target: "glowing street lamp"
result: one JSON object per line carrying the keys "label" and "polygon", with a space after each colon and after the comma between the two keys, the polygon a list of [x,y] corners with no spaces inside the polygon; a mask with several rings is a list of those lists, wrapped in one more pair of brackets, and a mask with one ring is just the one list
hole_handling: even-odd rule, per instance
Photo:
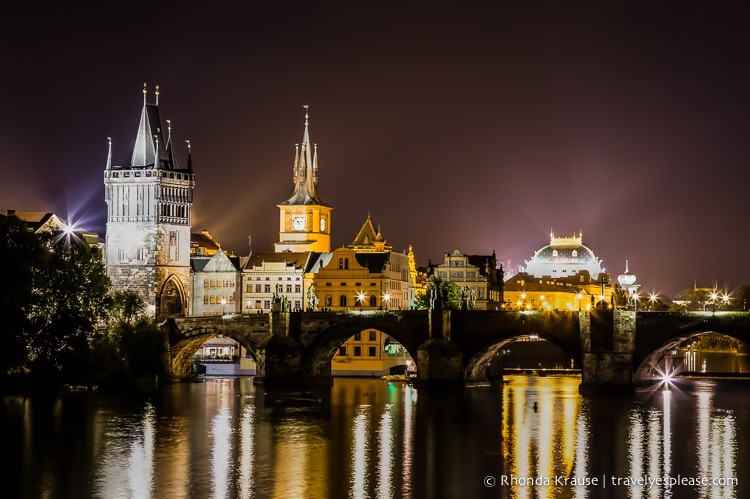
{"label": "glowing street lamp", "polygon": [[357,295],[357,298],[356,298],[359,303],[360,309],[360,311],[362,311],[363,303],[366,297],[366,295],[364,292],[360,291]]}
{"label": "glowing street lamp", "polygon": [[385,310],[388,310],[388,307],[390,299],[391,298],[389,293],[387,292],[385,293],[384,294],[382,300],[384,304],[385,308]]}
{"label": "glowing street lamp", "polygon": [[581,294],[580,292],[576,294],[576,298],[578,302],[578,311],[581,311],[581,301],[583,297],[582,292]]}
{"label": "glowing street lamp", "polygon": [[222,315],[226,315],[225,314],[226,298],[222,298],[221,300],[222,308]]}
{"label": "glowing street lamp", "polygon": [[651,305],[651,309],[653,310],[655,309],[655,305],[658,297],[657,296],[655,293],[651,293],[649,297],[649,298]]}

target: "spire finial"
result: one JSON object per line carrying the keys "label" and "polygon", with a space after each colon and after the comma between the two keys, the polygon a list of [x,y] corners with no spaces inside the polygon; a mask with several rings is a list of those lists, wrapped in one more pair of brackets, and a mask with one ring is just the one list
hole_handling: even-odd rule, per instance
{"label": "spire finial", "polygon": [[191,147],[190,140],[185,140],[186,143],[188,148],[188,152],[190,155],[191,151]]}
{"label": "spire finial", "polygon": [[628,259],[626,259],[626,267],[625,272],[627,273],[629,272],[628,267]]}
{"label": "spire finial", "polygon": [[308,126],[309,110],[309,105],[303,105],[303,107],[305,110],[305,126]]}
{"label": "spire finial", "polygon": [[156,85],[155,95],[156,97],[156,104],[158,107],[159,91],[159,85]]}
{"label": "spire finial", "polygon": [[112,168],[112,159],[111,161],[112,155],[112,141],[111,137],[107,137],[108,143],[108,156],[107,160],[106,169],[108,170]]}
{"label": "spire finial", "polygon": [[143,93],[144,105],[146,104],[147,88],[147,84],[145,81],[143,84]]}

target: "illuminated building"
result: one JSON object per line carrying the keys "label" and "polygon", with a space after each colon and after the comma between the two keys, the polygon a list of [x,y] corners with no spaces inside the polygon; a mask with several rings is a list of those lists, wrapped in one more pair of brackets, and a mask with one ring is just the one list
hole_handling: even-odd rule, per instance
{"label": "illuminated building", "polygon": [[110,139],[108,156],[104,177],[107,217],[105,251],[106,270],[115,290],[128,290],[138,293],[149,308],[153,307],[158,318],[176,315],[190,315],[189,307],[191,219],[191,211],[195,181],[189,150],[187,168],[179,168],[174,151],[171,125],[168,120],[166,141],[158,107],[159,90],[156,86],[156,103],[147,103],[147,91],[144,83],[143,96],[143,108],[130,163],[126,166],[113,166],[112,161],[112,144]]}
{"label": "illuminated building", "polygon": [[235,257],[230,257],[220,248],[211,256],[197,256],[191,258],[192,271],[191,278],[191,316],[219,316],[236,312],[239,295],[237,284],[239,260]]}
{"label": "illuminated building", "polygon": [[431,268],[431,273],[438,276],[442,281],[454,282],[457,286],[460,293],[472,304],[469,308],[480,310],[494,310],[503,305],[503,268],[497,268],[496,256],[493,250],[492,255],[466,255],[457,250],[450,254],[446,253],[444,262]]}
{"label": "illuminated building", "polygon": [[[332,311],[360,310],[364,313],[383,310],[400,310],[410,308],[414,297],[414,289],[409,255],[392,251],[392,247],[387,243],[369,215],[351,245],[332,250],[329,258],[313,276],[314,289],[320,308]],[[388,374],[392,367],[404,365],[409,357],[401,345],[381,331],[372,329],[357,333],[342,345],[332,361],[332,375],[363,375],[370,376]]]}
{"label": "illuminated building", "polygon": [[300,311],[307,308],[305,301],[305,277],[317,258],[320,258],[320,254],[311,252],[287,252],[281,253],[264,252],[260,253],[251,253],[243,265],[241,272],[242,285],[241,296],[242,313],[271,312],[275,295],[286,302],[287,311]]}
{"label": "illuminated building", "polygon": [[525,268],[506,282],[504,288],[505,308],[528,310],[587,310],[593,306],[603,304],[607,306],[611,303],[613,290],[609,277],[600,259],[596,257],[591,249],[583,245],[581,233],[572,237],[556,237],[552,231],[549,244],[536,251],[531,260],[526,261]]}
{"label": "illuminated building", "polygon": [[330,252],[331,216],[332,207],[323,201],[317,190],[318,176],[318,164],[317,145],[311,145],[309,137],[307,105],[305,107],[305,127],[301,146],[296,146],[293,174],[295,186],[292,196],[284,202],[278,205],[280,212],[280,223],[279,242],[275,243],[275,252],[305,252],[309,251],[320,252]]}

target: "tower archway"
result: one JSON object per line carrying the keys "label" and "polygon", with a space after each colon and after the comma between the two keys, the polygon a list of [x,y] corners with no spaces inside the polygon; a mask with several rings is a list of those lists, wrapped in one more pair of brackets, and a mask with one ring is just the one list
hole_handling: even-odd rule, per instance
{"label": "tower archway", "polygon": [[161,288],[157,298],[157,315],[161,320],[168,317],[185,316],[185,309],[186,299],[183,285],[175,275],[172,275],[166,279]]}

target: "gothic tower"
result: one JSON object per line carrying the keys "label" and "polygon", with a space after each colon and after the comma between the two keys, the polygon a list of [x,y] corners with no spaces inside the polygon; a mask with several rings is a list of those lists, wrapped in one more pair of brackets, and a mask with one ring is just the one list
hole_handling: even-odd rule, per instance
{"label": "gothic tower", "polygon": [[109,142],[109,153],[104,174],[105,198],[108,208],[106,229],[105,260],[107,272],[115,289],[121,291],[130,290],[138,293],[158,319],[174,315],[189,315],[189,298],[191,211],[195,181],[188,141],[188,160],[186,168],[179,168],[174,152],[171,123],[167,119],[167,136],[165,140],[158,107],[159,87],[156,88],[154,105],[147,102],[147,90],[144,82],[143,97],[143,109],[129,166],[113,166],[111,138]]}
{"label": "gothic tower", "polygon": [[304,106],[305,110],[305,126],[302,144],[295,146],[295,157],[293,171],[293,177],[295,188],[291,197],[286,201],[278,205],[280,212],[280,225],[279,242],[275,243],[275,249],[276,253],[285,251],[298,252],[330,252],[331,216],[332,207],[323,201],[317,191],[318,171],[317,144],[313,146],[311,151],[308,127],[308,106]]}

